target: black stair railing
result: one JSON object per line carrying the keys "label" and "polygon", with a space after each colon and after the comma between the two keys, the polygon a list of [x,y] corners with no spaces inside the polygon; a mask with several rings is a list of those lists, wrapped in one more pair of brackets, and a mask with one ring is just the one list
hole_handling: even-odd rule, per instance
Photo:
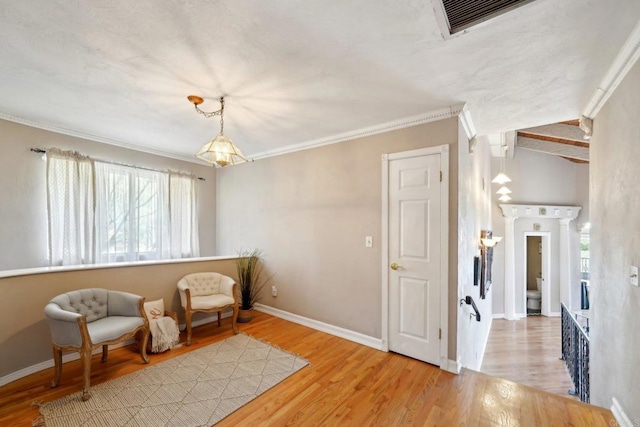
{"label": "black stair railing", "polygon": [[564,304],[562,304],[562,358],[565,362],[568,370],[573,382],[575,389],[568,392],[578,396],[582,402],[589,403],[590,399],[589,384],[589,338],[588,334],[573,316]]}

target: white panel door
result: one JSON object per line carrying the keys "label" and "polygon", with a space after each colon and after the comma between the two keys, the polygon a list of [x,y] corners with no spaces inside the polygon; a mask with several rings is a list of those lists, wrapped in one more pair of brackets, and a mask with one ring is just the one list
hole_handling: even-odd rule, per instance
{"label": "white panel door", "polygon": [[389,350],[430,363],[440,365],[440,280],[441,274],[440,231],[440,194],[441,190],[440,173],[440,154],[436,154],[393,160],[389,162],[389,283]]}

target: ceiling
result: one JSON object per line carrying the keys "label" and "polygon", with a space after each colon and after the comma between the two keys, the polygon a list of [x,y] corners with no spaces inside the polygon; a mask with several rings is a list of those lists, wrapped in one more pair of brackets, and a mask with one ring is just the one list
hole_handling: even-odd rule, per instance
{"label": "ceiling", "polygon": [[516,144],[520,148],[558,156],[575,163],[589,163],[589,141],[585,137],[585,133],[579,126],[579,120],[572,120],[553,124],[540,126],[518,130]]}
{"label": "ceiling", "polygon": [[249,156],[271,152],[466,102],[479,135],[537,126],[577,118],[640,17],[640,2],[633,0],[538,0],[484,23],[456,37],[442,38],[432,0],[361,0],[312,2],[303,0],[271,2],[256,0],[219,2],[190,0],[89,1],[67,0],[2,0],[0,12],[0,117],[51,128],[98,140],[191,160],[200,146],[218,132],[218,120],[197,115],[185,97],[191,93],[205,97],[204,110],[218,110],[218,97],[225,95],[225,131]]}

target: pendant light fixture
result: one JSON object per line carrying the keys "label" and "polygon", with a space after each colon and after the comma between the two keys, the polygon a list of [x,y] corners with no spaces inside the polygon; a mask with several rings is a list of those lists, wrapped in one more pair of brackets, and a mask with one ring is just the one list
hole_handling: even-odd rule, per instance
{"label": "pendant light fixture", "polygon": [[220,98],[221,107],[220,110],[209,112],[202,111],[198,106],[204,102],[203,98],[195,95],[189,95],[188,99],[194,106],[197,112],[208,118],[220,115],[220,133],[204,145],[197,153],[196,157],[216,167],[224,167],[230,165],[236,165],[250,161],[245,157],[240,149],[233,143],[231,139],[224,135],[224,97]]}
{"label": "pendant light fixture", "polygon": [[508,148],[507,145],[502,145],[501,148],[501,170],[492,181],[492,183],[500,184],[502,185],[508,182],[511,182],[511,180],[505,173],[505,162],[506,152]]}
{"label": "pendant light fixture", "polygon": [[511,190],[506,187],[507,186],[503,186],[495,193],[502,195],[506,195],[511,193]]}

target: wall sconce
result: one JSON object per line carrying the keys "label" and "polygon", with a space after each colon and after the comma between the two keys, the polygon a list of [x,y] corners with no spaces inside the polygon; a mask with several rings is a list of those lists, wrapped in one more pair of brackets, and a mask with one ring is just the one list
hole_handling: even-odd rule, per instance
{"label": "wall sconce", "polygon": [[480,239],[481,243],[481,248],[483,247],[488,248],[492,248],[496,246],[502,239],[502,237],[494,236],[492,237],[484,237]]}

